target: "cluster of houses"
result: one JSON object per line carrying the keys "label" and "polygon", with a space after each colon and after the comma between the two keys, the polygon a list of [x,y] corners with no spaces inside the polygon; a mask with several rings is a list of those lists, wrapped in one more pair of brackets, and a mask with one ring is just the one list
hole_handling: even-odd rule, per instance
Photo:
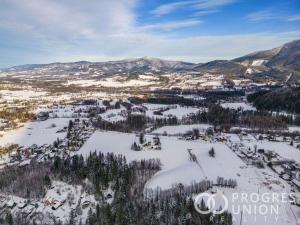
{"label": "cluster of houses", "polygon": [[259,167],[269,166],[273,171],[280,175],[284,180],[288,180],[288,181],[292,180],[293,177],[295,177],[297,171],[300,171],[300,165],[296,162],[293,160],[286,159],[282,157],[278,154],[272,150],[259,148],[255,145],[254,148],[247,147],[241,142],[237,142],[239,143],[228,143],[228,146],[241,158],[245,160],[251,164],[256,165]]}
{"label": "cluster of houses", "polygon": [[65,219],[63,217],[69,218],[69,210],[81,210],[82,214],[87,214],[89,209],[93,208],[94,209],[96,205],[96,201],[94,196],[87,193],[79,188],[77,189],[73,188],[69,185],[63,182],[54,182],[53,184],[47,192],[46,195],[42,201],[35,199],[30,200],[12,195],[8,195],[0,194],[0,215],[6,215],[8,211],[14,215],[21,215],[25,218],[29,218],[35,221],[39,220],[39,214],[43,213],[44,219],[56,220],[56,221]]}
{"label": "cluster of houses", "polygon": [[65,127],[61,130],[56,132],[67,132],[65,139],[58,139],[53,142],[53,144],[46,144],[39,146],[35,144],[28,147],[20,146],[16,145],[15,149],[8,154],[9,162],[5,165],[9,166],[16,165],[20,166],[24,166],[30,163],[33,158],[38,162],[42,162],[55,157],[56,156],[60,156],[64,158],[69,158],[70,152],[79,150],[80,148],[91,135],[94,131],[94,129],[91,125],[89,121],[85,120],[75,119],[69,123],[69,127]]}
{"label": "cluster of houses", "polygon": [[75,151],[79,150],[86,141],[91,135],[94,131],[94,129],[90,122],[86,120],[75,119],[74,122],[71,122],[73,124],[71,128],[70,125],[70,123],[67,131],[67,136],[65,142],[68,150],[71,151]]}
{"label": "cluster of houses", "polygon": [[266,140],[274,142],[287,142],[293,145],[295,145],[296,148],[300,149],[300,135],[298,136],[293,137],[293,138],[289,136],[285,136],[277,134],[273,135],[269,134],[262,134],[257,138],[260,140]]}
{"label": "cluster of houses", "polygon": [[[259,168],[263,168],[267,166],[280,176],[279,177],[291,184],[293,188],[297,195],[300,195],[300,165],[294,160],[290,159],[286,159],[282,157],[274,151],[269,149],[258,148],[255,144],[253,148],[245,146],[245,144],[241,142],[227,142],[228,147],[233,150],[236,154],[248,164],[253,165]],[[296,204],[300,205],[300,197],[298,203]]]}
{"label": "cluster of houses", "polygon": [[[14,145],[14,149],[7,154],[7,159],[4,166],[11,166],[15,165],[21,167],[30,164],[31,160],[35,160],[38,162],[42,162],[55,157],[56,155],[67,159],[70,155],[70,152],[79,150],[79,149],[91,135],[95,131],[90,121],[81,119],[77,119],[73,120],[70,120],[69,125],[56,132],[62,132],[66,133],[66,137],[63,139],[56,139],[53,144],[47,144],[40,146],[35,144],[29,147]],[[67,189],[61,186],[51,187],[50,191],[56,189],[56,197],[46,197],[42,203],[38,202],[30,202],[26,199],[21,198],[14,196],[0,195],[0,215],[8,211],[14,213],[22,213],[23,217],[34,217],[41,207],[54,212],[58,210],[58,208],[66,206],[67,194],[59,194],[60,190]],[[84,193],[80,197],[80,203],[82,210],[94,207],[94,199]]]}
{"label": "cluster of houses", "polygon": [[49,117],[49,113],[50,112],[44,111],[37,113],[35,117],[36,120],[39,121],[44,121],[48,119]]}
{"label": "cluster of houses", "polygon": [[[183,134],[176,134],[176,136],[181,135],[177,138],[180,140],[184,140],[188,141],[199,140],[199,139],[201,140],[208,141],[210,138],[210,140],[215,139],[215,141],[219,141],[217,139],[221,137],[216,134],[212,136],[212,134],[214,134],[213,128],[211,127],[207,127],[209,128],[204,128],[200,129],[196,128],[192,130],[188,131]],[[167,136],[171,136],[167,134],[167,132],[165,132],[161,135]]]}

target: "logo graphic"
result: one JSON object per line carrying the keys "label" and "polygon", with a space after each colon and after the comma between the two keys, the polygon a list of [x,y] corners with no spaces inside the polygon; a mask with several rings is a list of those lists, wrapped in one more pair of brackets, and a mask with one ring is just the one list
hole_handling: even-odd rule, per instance
{"label": "logo graphic", "polygon": [[194,206],[197,212],[198,212],[201,214],[207,214],[211,213],[216,214],[221,214],[227,210],[228,208],[228,200],[226,196],[221,192],[217,191],[219,192],[213,193],[214,194],[204,192],[196,196],[194,203]]}

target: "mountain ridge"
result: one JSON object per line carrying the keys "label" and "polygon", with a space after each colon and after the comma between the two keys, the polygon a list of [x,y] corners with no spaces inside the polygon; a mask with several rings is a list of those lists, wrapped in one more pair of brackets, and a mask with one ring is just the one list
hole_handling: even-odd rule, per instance
{"label": "mountain ridge", "polygon": [[96,71],[102,74],[131,73],[160,72],[194,72],[216,74],[221,74],[233,77],[258,78],[272,78],[281,80],[285,80],[292,72],[299,80],[300,74],[300,39],[285,44],[281,46],[267,50],[254,52],[240,57],[229,60],[215,60],[205,63],[193,63],[181,61],[169,60],[146,56],[141,58],[135,58],[111,61],[101,62],[78,61],[76,62],[57,62],[46,64],[30,64],[17,66],[2,70],[2,72],[27,71],[41,69],[41,72],[46,72],[49,74],[53,74],[65,72],[67,74],[72,74],[79,72],[89,74],[90,71]]}
{"label": "mountain ridge", "polygon": [[5,68],[2,70],[18,70],[35,68],[48,66],[61,65],[61,66],[68,65],[76,64],[95,65],[101,65],[99,66],[106,65],[112,65],[123,64],[136,63],[161,64],[162,67],[164,63],[170,66],[175,66],[186,65],[191,66],[196,65],[198,64],[188,62],[171,60],[166,60],[159,58],[158,58],[146,56],[144,57],[138,58],[134,58],[118,60],[107,61],[99,62],[84,61],[66,62],[58,62],[39,64],[27,64],[10,67],[9,68]]}

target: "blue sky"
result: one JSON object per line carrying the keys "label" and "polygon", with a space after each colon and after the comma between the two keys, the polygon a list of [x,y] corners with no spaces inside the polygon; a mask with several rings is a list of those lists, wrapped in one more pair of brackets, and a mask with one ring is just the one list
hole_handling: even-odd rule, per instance
{"label": "blue sky", "polygon": [[103,61],[148,56],[195,62],[204,62],[216,59],[229,59],[259,50],[275,47],[292,40],[300,39],[300,7],[299,0],[183,0],[92,0],[0,0],[0,68],[23,64],[36,63],[63,62],[86,60],[93,61]]}

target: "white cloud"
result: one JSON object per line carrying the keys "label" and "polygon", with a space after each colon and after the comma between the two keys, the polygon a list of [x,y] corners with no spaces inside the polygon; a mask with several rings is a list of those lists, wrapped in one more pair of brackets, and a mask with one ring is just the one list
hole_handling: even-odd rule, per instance
{"label": "white cloud", "polygon": [[141,27],[141,30],[147,31],[148,30],[167,30],[167,31],[175,29],[189,27],[201,24],[203,21],[195,19],[190,19],[186,20],[183,20],[168,22],[159,23],[147,25]]}
{"label": "white cloud", "polygon": [[291,22],[300,21],[300,14],[298,14],[287,16],[287,13],[285,12],[280,12],[268,9],[264,9],[266,10],[262,10],[254,12],[253,12],[247,15],[246,16],[245,18],[252,22],[256,22],[272,20],[276,20],[286,22]]}
{"label": "white cloud", "polygon": [[[203,21],[192,19],[152,24],[141,26],[137,24],[136,6],[139,0],[89,0],[89,4],[80,0],[1,0],[0,17],[0,56],[2,65],[33,63],[45,63],[57,61],[78,61],[83,60],[102,61],[136,57],[147,55],[156,57],[197,62],[203,62],[215,59],[228,59],[240,56],[255,51],[275,47],[292,40],[299,38],[300,32],[276,33],[260,33],[240,35],[200,36],[186,37],[170,35],[151,31],[168,30],[198,25]],[[195,4],[192,6],[213,11],[213,6],[230,1],[212,1],[208,4],[208,0],[203,1],[184,1]]]}
{"label": "white cloud", "polygon": [[168,14],[169,13],[173,11],[183,7],[188,6],[195,4],[197,1],[193,0],[191,1],[185,1],[170,3],[162,5],[153,10],[152,13],[159,16],[160,15]]}
{"label": "white cloud", "polygon": [[0,12],[0,21],[7,21],[5,22],[1,22],[1,26],[9,28],[13,30],[17,24],[32,27],[32,32],[39,34],[45,34],[45,36],[59,37],[66,36],[71,39],[78,38],[94,38],[101,34],[114,34],[128,31],[135,23],[135,16],[133,10],[137,1],[131,0],[103,0],[99,1],[95,0],[90,0],[89,3],[84,3],[79,0],[67,0],[63,1],[55,0],[28,0],[24,1],[20,0],[3,0],[5,5]]}
{"label": "white cloud", "polygon": [[203,16],[219,12],[221,10],[213,9],[211,10],[202,10],[197,12],[192,15],[196,16]]}
{"label": "white cloud", "polygon": [[300,14],[295,14],[297,15],[293,15],[287,18],[289,19],[286,20],[294,22],[295,21],[300,21]]}
{"label": "white cloud", "polygon": [[164,4],[158,7],[152,11],[153,14],[157,16],[165,15],[177,10],[184,8],[196,10],[198,15],[203,11],[203,14],[208,13],[213,13],[218,11],[217,9],[222,6],[235,2],[235,0],[188,0],[186,1],[180,1],[172,3]]}
{"label": "white cloud", "polygon": [[198,1],[194,6],[194,8],[200,10],[211,9],[215,9],[215,8],[223,6],[235,2],[235,0],[200,0],[202,1]]}
{"label": "white cloud", "polygon": [[252,22],[257,22],[261,21],[277,19],[278,17],[275,13],[270,10],[263,10],[259,11],[253,12],[247,15],[246,18],[247,19]]}

